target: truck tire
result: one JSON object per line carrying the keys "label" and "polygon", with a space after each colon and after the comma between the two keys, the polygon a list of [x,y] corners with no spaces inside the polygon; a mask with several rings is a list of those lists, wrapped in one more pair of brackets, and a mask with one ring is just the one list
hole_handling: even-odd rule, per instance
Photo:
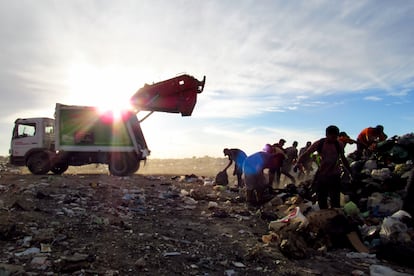
{"label": "truck tire", "polygon": [[130,169],[129,170],[129,175],[131,175],[135,173],[139,169],[140,165],[140,159],[139,161],[135,154],[130,154],[129,157],[129,161],[128,161]]}
{"label": "truck tire", "polygon": [[27,161],[27,166],[29,170],[32,174],[39,175],[45,174],[49,172],[50,168],[50,162],[48,154],[45,152],[36,152],[29,156],[28,160]]}
{"label": "truck tire", "polygon": [[55,164],[54,164],[50,170],[55,174],[59,175],[64,173],[68,168],[69,167],[67,162],[60,162]]}
{"label": "truck tire", "polygon": [[129,162],[128,153],[113,153],[110,158],[109,166],[109,170],[112,175],[117,176],[126,176],[130,174],[131,166],[130,168]]}

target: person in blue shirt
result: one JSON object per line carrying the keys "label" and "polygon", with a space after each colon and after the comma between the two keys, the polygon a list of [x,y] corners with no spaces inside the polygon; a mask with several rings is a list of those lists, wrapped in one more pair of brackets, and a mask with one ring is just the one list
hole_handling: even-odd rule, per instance
{"label": "person in blue shirt", "polygon": [[229,162],[229,163],[224,170],[225,172],[232,164],[234,160],[234,168],[233,175],[237,176],[237,183],[239,188],[244,187],[242,177],[243,172],[242,167],[243,169],[243,164],[247,156],[245,152],[242,150],[237,148],[233,148],[229,149],[230,148],[224,148],[223,152],[225,156],[228,156]]}

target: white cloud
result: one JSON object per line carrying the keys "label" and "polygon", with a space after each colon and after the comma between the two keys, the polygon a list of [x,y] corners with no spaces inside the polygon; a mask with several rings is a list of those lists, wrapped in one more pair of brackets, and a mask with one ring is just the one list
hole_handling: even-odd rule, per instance
{"label": "white cloud", "polygon": [[363,98],[365,99],[363,100],[372,101],[382,101],[382,98],[375,96],[368,96]]}

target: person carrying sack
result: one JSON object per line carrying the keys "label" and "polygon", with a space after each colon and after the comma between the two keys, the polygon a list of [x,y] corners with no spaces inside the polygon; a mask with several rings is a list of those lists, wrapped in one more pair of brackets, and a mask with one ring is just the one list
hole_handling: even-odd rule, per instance
{"label": "person carrying sack", "polygon": [[[229,149],[230,148],[225,148],[224,147],[223,152],[225,156],[228,156],[229,162],[225,169],[221,172],[218,174],[222,173],[224,175],[223,171],[226,171],[232,164],[234,160],[235,165],[234,168],[233,175],[237,176],[237,184],[239,188],[243,187],[244,186],[242,177],[243,171],[243,164],[245,160],[247,157],[246,153],[244,151],[237,148],[233,148]],[[226,185],[227,183],[228,185],[228,179],[227,181]]]}

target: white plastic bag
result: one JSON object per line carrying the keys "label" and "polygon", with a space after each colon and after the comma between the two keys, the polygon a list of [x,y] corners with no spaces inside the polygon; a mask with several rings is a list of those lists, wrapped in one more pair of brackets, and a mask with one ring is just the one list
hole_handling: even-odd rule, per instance
{"label": "white plastic bag", "polygon": [[292,222],[290,223],[300,222],[299,227],[300,228],[306,227],[307,226],[309,222],[307,218],[301,212],[299,207],[295,207],[292,211],[291,213],[290,213],[286,216],[280,219],[273,221],[269,223],[269,228],[271,229],[278,228],[276,227],[281,225],[279,224],[287,223]]}

